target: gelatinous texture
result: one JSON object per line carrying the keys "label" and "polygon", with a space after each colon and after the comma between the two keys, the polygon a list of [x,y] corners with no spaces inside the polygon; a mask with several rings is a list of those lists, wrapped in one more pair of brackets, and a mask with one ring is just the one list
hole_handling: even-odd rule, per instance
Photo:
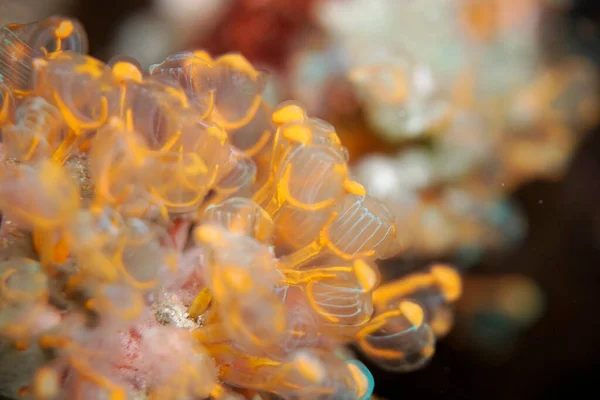
{"label": "gelatinous texture", "polygon": [[[266,77],[238,53],[213,57],[202,51],[175,53],[145,72],[135,60],[119,57],[107,65],[85,54],[85,34],[74,20],[53,18],[39,24],[3,27],[0,48],[0,73],[7,75],[0,84],[2,144],[10,159],[0,166],[0,211],[22,231],[23,241],[30,242],[40,261],[10,259],[0,265],[0,336],[21,349],[37,344],[47,351],[50,363],[39,369],[29,389],[39,398],[102,398],[122,400],[144,396],[152,399],[173,400],[197,398],[236,399],[258,390],[291,399],[369,399],[373,390],[373,378],[363,364],[336,354],[340,347],[356,341],[363,352],[385,368],[408,371],[424,364],[433,355],[434,333],[449,325],[440,312],[460,295],[460,279],[454,271],[441,265],[378,288],[381,278],[374,260],[394,255],[400,248],[394,216],[349,176],[347,152],[332,125],[312,117],[297,103],[287,102],[273,108],[262,97]],[[424,309],[407,299],[422,302]]]}
{"label": "gelatinous texture", "polygon": [[193,152],[185,153],[181,150],[176,152],[155,153],[150,159],[149,173],[151,180],[149,186],[152,196],[172,210],[185,212],[194,210],[198,207],[214,182],[215,178],[214,172],[211,177],[205,164],[198,154]]}
{"label": "gelatinous texture", "polygon": [[71,51],[85,55],[88,51],[88,42],[87,35],[82,25],[76,20],[68,18],[54,16],[40,22],[36,22],[24,25],[20,24],[12,24],[8,27],[22,40],[34,49],[46,54],[61,51]]}
{"label": "gelatinous texture", "polygon": [[217,74],[213,90],[215,94],[213,119],[227,129],[234,129],[246,125],[256,113],[262,102],[261,96],[265,83],[265,76],[257,70],[242,55],[230,53],[219,57],[214,60],[215,69]]}
{"label": "gelatinous texture", "polygon": [[263,102],[255,114],[252,120],[245,125],[235,129],[228,129],[227,132],[233,145],[252,157],[259,155],[268,145],[275,131],[271,118],[271,108]]}
{"label": "gelatinous texture", "polygon": [[89,153],[90,173],[96,182],[95,193],[95,203],[97,207],[106,202],[127,215],[133,215],[141,216],[152,204],[149,191],[146,185],[146,175],[143,169],[148,167],[149,161],[147,155],[148,149],[140,136],[136,132],[125,127],[123,122],[114,117],[100,130],[94,139]]}
{"label": "gelatinous texture", "polygon": [[313,242],[314,238],[318,236],[321,230],[328,221],[331,216],[331,209],[326,209],[316,212],[296,209],[291,206],[283,206],[274,217],[277,232],[276,241],[278,248],[288,251],[301,249]]}
{"label": "gelatinous texture", "polygon": [[275,258],[268,246],[257,241],[250,237],[228,232],[217,225],[202,225],[196,232],[196,236],[199,242],[205,244],[208,248],[210,261],[207,266],[207,279],[212,282],[211,289],[216,297],[225,299],[230,295],[234,295],[235,291],[229,290],[234,287],[245,292],[270,291],[280,281],[280,275],[277,270]]}
{"label": "gelatinous texture", "polygon": [[300,373],[308,375],[312,381],[312,385],[304,386],[308,389],[312,389],[312,393],[306,393],[303,398],[312,398],[325,399],[329,398],[344,399],[359,399],[368,398],[372,389],[372,376],[358,361],[345,361],[335,355],[327,354],[320,351],[313,351],[296,357],[294,361],[295,367]]}
{"label": "gelatinous texture", "polygon": [[41,97],[34,96],[24,99],[19,105],[15,114],[15,123],[5,126],[2,131],[4,144],[8,155],[22,161],[26,161],[43,157],[47,157],[53,153],[58,147],[64,138],[64,124],[62,116],[58,109],[49,103]]}
{"label": "gelatinous texture", "polygon": [[272,239],[274,228],[273,222],[268,214],[259,206],[251,200],[245,198],[233,197],[215,205],[212,205],[205,210],[202,217],[203,222],[215,222],[224,227],[230,232],[251,237],[261,242],[270,243]]}
{"label": "gelatinous texture", "polygon": [[246,154],[238,150],[232,149],[229,164],[230,166],[229,171],[224,171],[220,174],[221,178],[216,181],[212,189],[213,193],[209,201],[213,204],[223,201],[229,197],[249,195],[252,185],[255,181],[257,172],[257,167],[253,160]]}
{"label": "gelatinous texture", "polygon": [[54,328],[61,319],[55,309],[47,304],[49,295],[48,284],[48,279],[41,265],[34,260],[21,258],[13,258],[0,264],[0,335],[14,342],[16,349],[25,350],[38,335],[45,330]]}
{"label": "gelatinous texture", "polygon": [[344,182],[346,178],[344,160],[338,157],[337,153],[329,153],[327,148],[313,148],[301,146],[287,156],[282,162],[278,172],[275,195],[267,206],[267,212],[274,214],[284,205],[289,204],[298,209],[302,210],[317,211],[324,208],[331,208],[344,192]]}
{"label": "gelatinous texture", "polygon": [[53,154],[53,158],[63,164],[72,153],[75,145],[85,145],[89,135],[93,133],[105,123],[108,116],[108,102],[103,92],[105,88],[105,81],[109,79],[110,69],[99,61],[90,57],[71,52],[65,51],[50,54],[47,58],[36,62],[33,80],[33,92],[58,108],[69,130],[65,138]]}
{"label": "gelatinous texture", "polygon": [[378,313],[359,334],[358,346],[363,353],[382,368],[392,371],[410,371],[420,368],[430,360],[435,350],[435,336],[430,326],[426,323],[423,309],[416,303],[408,301],[402,301],[387,310]]}
{"label": "gelatinous texture", "polygon": [[0,170],[0,206],[5,214],[9,215],[24,227],[46,229],[53,228],[69,220],[79,207],[80,196],[78,188],[74,181],[70,178],[65,170],[51,160],[43,160],[31,165],[23,164],[13,170]]}
{"label": "gelatinous texture", "polygon": [[332,216],[329,222],[323,226],[318,238],[303,248],[282,258],[283,262],[292,268],[301,266],[315,257],[324,249],[345,260],[368,257],[380,258],[389,253],[395,238],[395,230],[393,221],[385,206],[373,198],[348,195],[338,209]]}
{"label": "gelatinous texture", "polygon": [[109,77],[110,70],[101,62],[91,57],[69,52],[61,52],[50,55],[46,60],[36,64],[36,69],[33,86],[35,93],[43,97],[48,101],[55,104],[60,110],[70,128],[77,131],[97,129],[106,121],[108,108],[103,93],[103,80]]}
{"label": "gelatinous texture", "polygon": [[[72,240],[75,248],[74,255],[83,270],[73,276],[68,284],[83,287],[86,283],[91,286],[98,284],[106,285],[102,290],[122,285],[123,296],[129,296],[128,290],[134,289],[133,298],[130,302],[134,303],[131,307],[137,309],[141,307],[139,294],[157,288],[162,273],[169,269],[174,270],[177,264],[177,255],[173,245],[163,229],[138,219],[132,218],[121,222],[117,216],[109,213],[94,212],[93,214],[81,214],[69,232],[73,236],[78,235]],[[114,295],[96,296],[110,299]],[[81,228],[88,232],[80,232]]]}
{"label": "gelatinous texture", "polygon": [[353,337],[356,333],[370,318],[373,311],[371,300],[371,292],[364,290],[354,277],[349,277],[343,272],[339,272],[332,278],[315,278],[308,280],[304,287],[306,298],[312,310],[321,321],[323,331],[334,337],[341,339]]}
{"label": "gelatinous texture", "polygon": [[31,79],[33,71],[33,62],[35,58],[41,55],[41,53],[33,49],[14,32],[15,25],[9,25],[0,29],[0,75],[2,83],[15,93],[15,95],[20,96],[29,93],[31,89]]}
{"label": "gelatinous texture", "polygon": [[[149,79],[138,82],[121,76],[119,80],[119,90],[111,93],[111,115],[117,116],[128,124],[131,129],[137,131],[152,150],[170,150],[173,146],[173,137],[178,138],[178,118],[175,113],[186,108],[187,100],[183,91],[155,79]],[[113,66],[113,75],[115,70]]]}
{"label": "gelatinous texture", "polygon": [[181,52],[168,56],[162,63],[153,65],[149,69],[150,74],[157,77],[171,80],[182,88],[186,94],[187,98],[197,107],[203,116],[208,116],[212,112],[215,102],[215,90],[211,86],[211,81],[215,76],[215,67],[212,61],[208,55],[201,55],[197,56],[192,52]]}
{"label": "gelatinous texture", "polygon": [[437,337],[443,336],[450,330],[453,321],[451,305],[460,297],[462,290],[462,283],[458,272],[451,267],[444,265],[434,265],[426,272],[410,274],[397,281],[382,285],[373,292],[373,302],[376,310],[386,310],[390,305],[402,300],[409,300],[417,302],[422,306],[425,313],[425,320],[432,328]]}

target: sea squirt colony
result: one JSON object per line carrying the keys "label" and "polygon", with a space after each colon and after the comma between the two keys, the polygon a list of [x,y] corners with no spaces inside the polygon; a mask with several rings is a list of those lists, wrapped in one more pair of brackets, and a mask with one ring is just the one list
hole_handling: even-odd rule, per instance
{"label": "sea squirt colony", "polygon": [[[369,399],[375,382],[362,362],[342,356],[341,348],[352,343],[375,364],[392,371],[410,371],[425,365],[435,351],[435,338],[448,333],[452,319],[451,305],[461,294],[461,279],[453,268],[442,264],[383,285],[374,260],[393,256],[402,249],[393,215],[349,176],[346,151],[330,123],[309,117],[300,105],[290,101],[273,108],[261,98],[266,77],[238,53],[214,58],[204,51],[178,52],[143,72],[133,59],[118,58],[107,65],[87,55],[87,39],[83,28],[74,20],[56,17],[38,23],[6,25],[0,32],[0,123],[4,161],[0,171],[0,201],[4,235],[8,224],[18,227],[18,234],[30,239],[38,258],[9,257],[0,264],[0,335],[22,352],[39,345],[48,360],[18,392],[24,398],[47,399],[236,399],[267,392],[288,399]],[[67,167],[76,159],[91,179],[75,180]]]}

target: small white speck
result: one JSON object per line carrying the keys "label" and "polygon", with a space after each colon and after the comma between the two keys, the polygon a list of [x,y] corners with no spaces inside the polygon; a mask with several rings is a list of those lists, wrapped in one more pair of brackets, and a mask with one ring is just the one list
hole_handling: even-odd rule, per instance
{"label": "small white speck", "polygon": [[543,204],[543,200],[539,200],[538,203],[539,204]]}

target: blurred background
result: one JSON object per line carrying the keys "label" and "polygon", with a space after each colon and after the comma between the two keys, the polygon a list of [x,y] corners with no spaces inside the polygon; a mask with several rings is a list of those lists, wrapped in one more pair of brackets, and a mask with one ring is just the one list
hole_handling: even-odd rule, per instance
{"label": "blurred background", "polygon": [[[203,48],[215,55],[237,50],[271,75],[265,94],[273,103],[294,98],[303,102],[311,113],[332,122],[349,150],[356,177],[403,216],[397,229],[407,235],[407,250],[399,257],[381,264],[384,278],[403,275],[436,261],[452,262],[464,272],[464,296],[455,306],[454,328],[437,346],[437,354],[426,369],[403,375],[386,373],[373,366],[377,396],[386,399],[414,398],[435,399],[538,399],[569,398],[594,392],[594,380],[600,372],[600,325],[595,318],[600,302],[600,128],[597,122],[599,88],[596,69],[600,60],[600,8],[595,0],[73,0],[0,0],[0,22],[33,22],[57,13],[78,18],[88,31],[91,54],[105,61],[122,54],[135,57],[145,68],[177,50]],[[463,111],[464,118],[445,119],[448,103]],[[405,75],[401,82],[393,74],[400,71]],[[380,65],[395,67],[374,71]]]}

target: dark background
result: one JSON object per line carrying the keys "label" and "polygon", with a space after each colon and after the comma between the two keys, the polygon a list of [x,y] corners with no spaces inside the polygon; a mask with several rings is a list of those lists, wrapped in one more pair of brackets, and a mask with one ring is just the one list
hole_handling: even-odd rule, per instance
{"label": "dark background", "polygon": [[[512,196],[522,207],[528,220],[529,231],[524,242],[507,254],[488,256],[468,271],[470,275],[496,276],[508,273],[519,273],[529,277],[539,285],[545,295],[545,311],[543,317],[531,328],[520,334],[509,354],[500,359],[476,348],[460,347],[454,333],[439,343],[436,356],[426,370],[400,375],[384,373],[369,365],[375,376],[377,395],[389,399],[545,399],[597,396],[596,384],[600,371],[600,127],[590,130],[580,145],[563,180],[556,182],[535,181],[522,186]],[[552,28],[542,32],[542,39],[549,48],[560,45],[557,36],[565,35],[570,50],[584,55],[598,64],[600,60],[600,5],[597,0],[575,0],[565,15],[550,11],[546,17],[549,22],[566,16],[567,23],[559,31]],[[80,18],[87,30],[93,55],[105,58],[104,52],[115,26],[127,15],[146,6],[145,0],[109,0],[99,1],[79,0],[67,14]]]}

